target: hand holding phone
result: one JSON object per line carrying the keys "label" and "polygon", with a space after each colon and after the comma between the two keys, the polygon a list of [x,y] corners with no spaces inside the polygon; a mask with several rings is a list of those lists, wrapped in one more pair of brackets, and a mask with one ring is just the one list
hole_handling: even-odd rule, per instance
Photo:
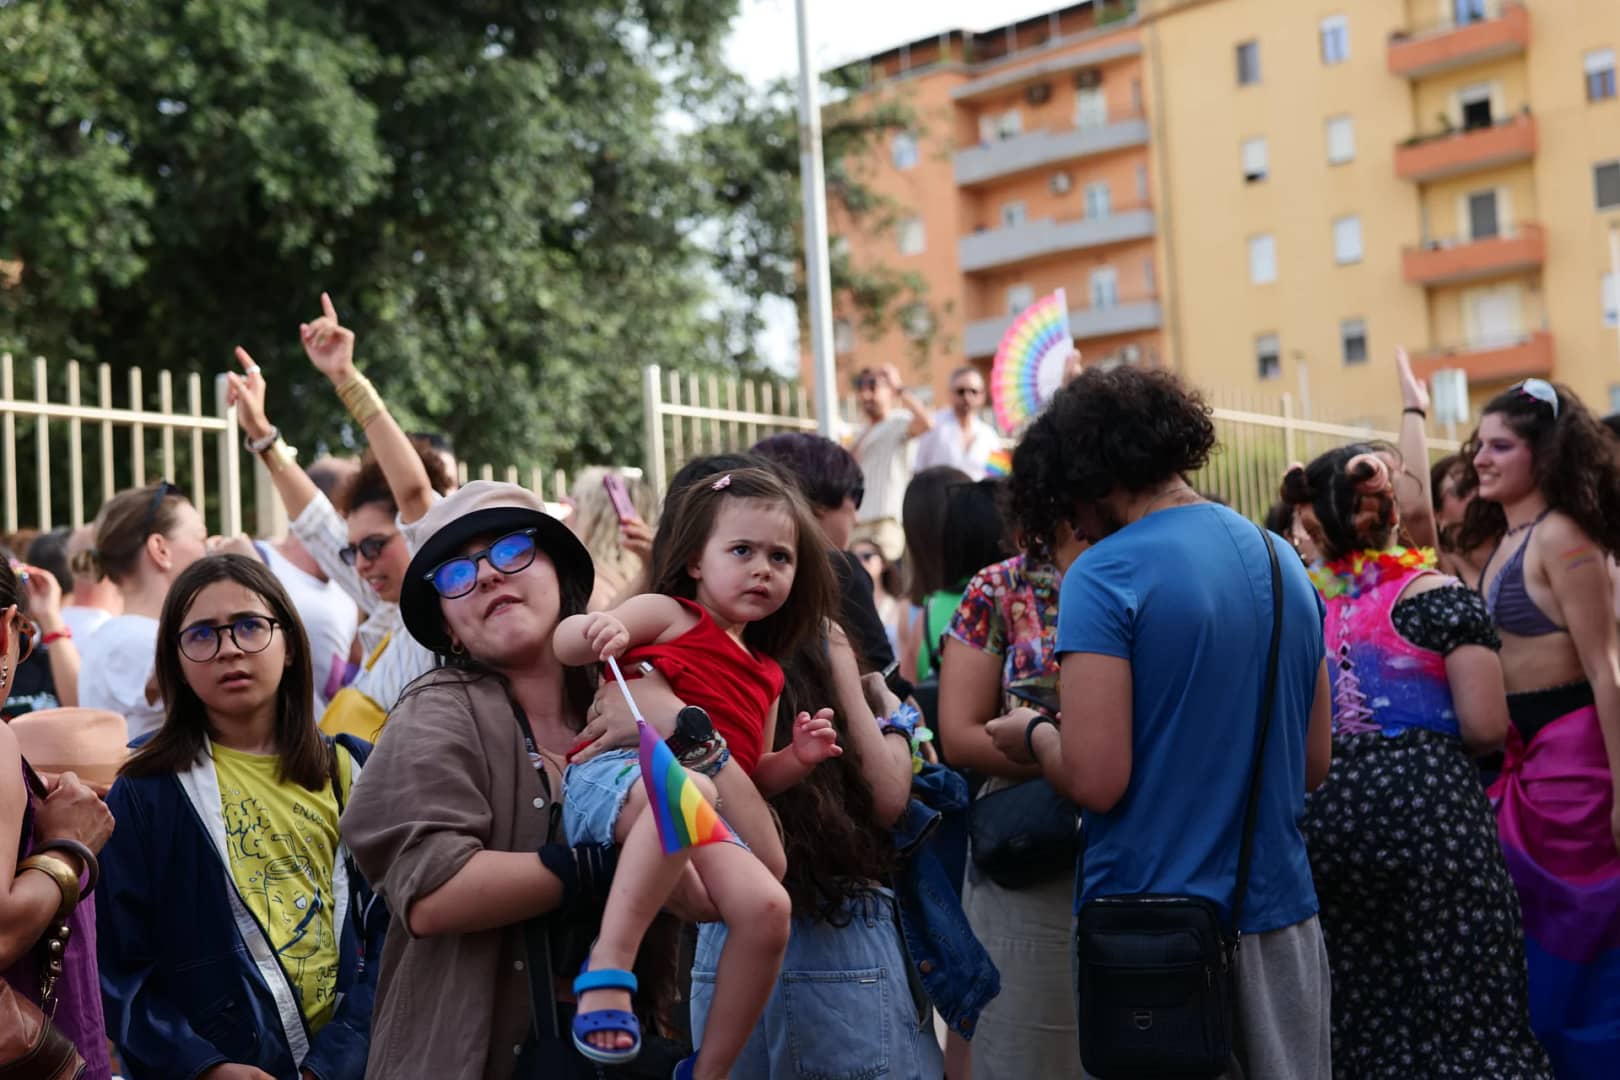
{"label": "hand holding phone", "polygon": [[631,500],[623,478],[616,473],[611,472],[604,475],[603,480],[604,487],[621,523],[637,520],[639,516]]}

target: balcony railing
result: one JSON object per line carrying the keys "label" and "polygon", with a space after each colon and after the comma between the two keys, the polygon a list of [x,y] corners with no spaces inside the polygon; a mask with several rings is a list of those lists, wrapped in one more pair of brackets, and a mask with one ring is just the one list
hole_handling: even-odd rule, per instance
{"label": "balcony railing", "polygon": [[1498,236],[1431,241],[1420,247],[1406,249],[1403,253],[1403,275],[1409,283],[1427,286],[1449,285],[1538,268],[1545,263],[1545,235],[1541,225],[1527,224]]}
{"label": "balcony railing", "polygon": [[[1163,321],[1157,296],[1122,297],[1109,304],[1094,305],[1082,286],[1068,290],[1072,305],[1069,315],[1071,333],[1077,341],[1159,328]],[[970,358],[992,356],[1015,316],[1003,315],[970,322],[965,328],[963,340],[966,353]]]}
{"label": "balcony railing", "polygon": [[1025,222],[1021,225],[983,230],[962,238],[959,245],[959,263],[962,271],[970,273],[1019,263],[1061,253],[1152,237],[1156,228],[1154,214],[1150,208],[1138,207],[1102,215],[1059,221],[1049,218]]}
{"label": "balcony railing", "polygon": [[1520,113],[1497,121],[1489,126],[1414,136],[1400,145],[1395,153],[1395,168],[1398,177],[1415,182],[1428,182],[1531,159],[1537,151],[1538,131],[1535,117],[1526,109]]}
{"label": "balcony railing", "polygon": [[1390,35],[1386,62],[1391,73],[1411,79],[1423,78],[1465,66],[1526,52],[1530,36],[1529,11],[1520,2],[1498,5],[1493,17],[1461,23],[1452,18]]}
{"label": "balcony railing", "polygon": [[1422,353],[1414,358],[1414,370],[1420,378],[1427,379],[1439,370],[1460,368],[1466,372],[1470,383],[1503,382],[1535,376],[1548,377],[1554,373],[1555,353],[1552,334],[1544,329],[1505,339],[1442,347]]}
{"label": "balcony railing", "polygon": [[958,151],[954,159],[955,178],[959,186],[970,187],[1047,166],[1131,147],[1146,145],[1149,135],[1146,119],[1140,113],[1122,112],[1100,122],[1024,133]]}

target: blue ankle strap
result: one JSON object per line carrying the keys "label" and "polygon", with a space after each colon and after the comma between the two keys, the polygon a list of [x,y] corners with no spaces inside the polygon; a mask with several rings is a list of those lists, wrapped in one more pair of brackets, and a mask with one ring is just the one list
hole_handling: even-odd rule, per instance
{"label": "blue ankle strap", "polygon": [[627,991],[633,994],[638,991],[638,982],[635,975],[631,972],[620,969],[605,968],[583,972],[574,980],[573,991],[576,994],[605,989],[618,989]]}

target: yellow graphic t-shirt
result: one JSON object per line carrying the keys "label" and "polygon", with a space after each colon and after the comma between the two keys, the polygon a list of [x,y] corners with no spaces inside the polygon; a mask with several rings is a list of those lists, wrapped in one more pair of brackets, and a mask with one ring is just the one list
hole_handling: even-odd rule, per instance
{"label": "yellow graphic t-shirt", "polygon": [[[313,1034],[330,1019],[335,1008],[340,914],[334,910],[332,873],[337,845],[339,809],[330,784],[315,793],[279,776],[276,756],[250,754],[214,745],[213,753],[224,818],[230,870],[241,898],[266,932],[300,1002],[301,1011]],[[351,763],[346,753],[339,753],[340,780],[346,793],[351,779]]]}

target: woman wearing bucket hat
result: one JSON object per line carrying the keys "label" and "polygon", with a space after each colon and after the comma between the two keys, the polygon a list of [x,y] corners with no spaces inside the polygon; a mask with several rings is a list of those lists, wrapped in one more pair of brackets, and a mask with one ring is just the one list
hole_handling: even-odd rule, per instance
{"label": "woman wearing bucket hat", "polygon": [[[561,841],[561,772],[571,750],[578,759],[638,742],[633,722],[584,724],[595,680],[586,669],[565,669],[554,657],[551,638],[560,619],[585,611],[595,577],[590,558],[576,537],[531,493],[517,486],[479,481],[438,502],[421,521],[421,544],[406,574],[400,600],[404,624],[419,643],[446,659],[446,666],[419,679],[403,694],[342,822],[344,839],[393,912],[394,925],[381,962],[369,1075],[461,1078],[576,1076],[567,1030],[571,1005],[534,1009],[543,1030],[532,1030],[530,1000],[562,998],[585,956],[611,879],[615,849],[598,846],[567,847]],[[762,800],[739,789],[727,802],[728,816],[743,838],[781,850]],[[662,1058],[666,1076],[677,1055],[651,1038],[630,1076],[651,1075]]]}

